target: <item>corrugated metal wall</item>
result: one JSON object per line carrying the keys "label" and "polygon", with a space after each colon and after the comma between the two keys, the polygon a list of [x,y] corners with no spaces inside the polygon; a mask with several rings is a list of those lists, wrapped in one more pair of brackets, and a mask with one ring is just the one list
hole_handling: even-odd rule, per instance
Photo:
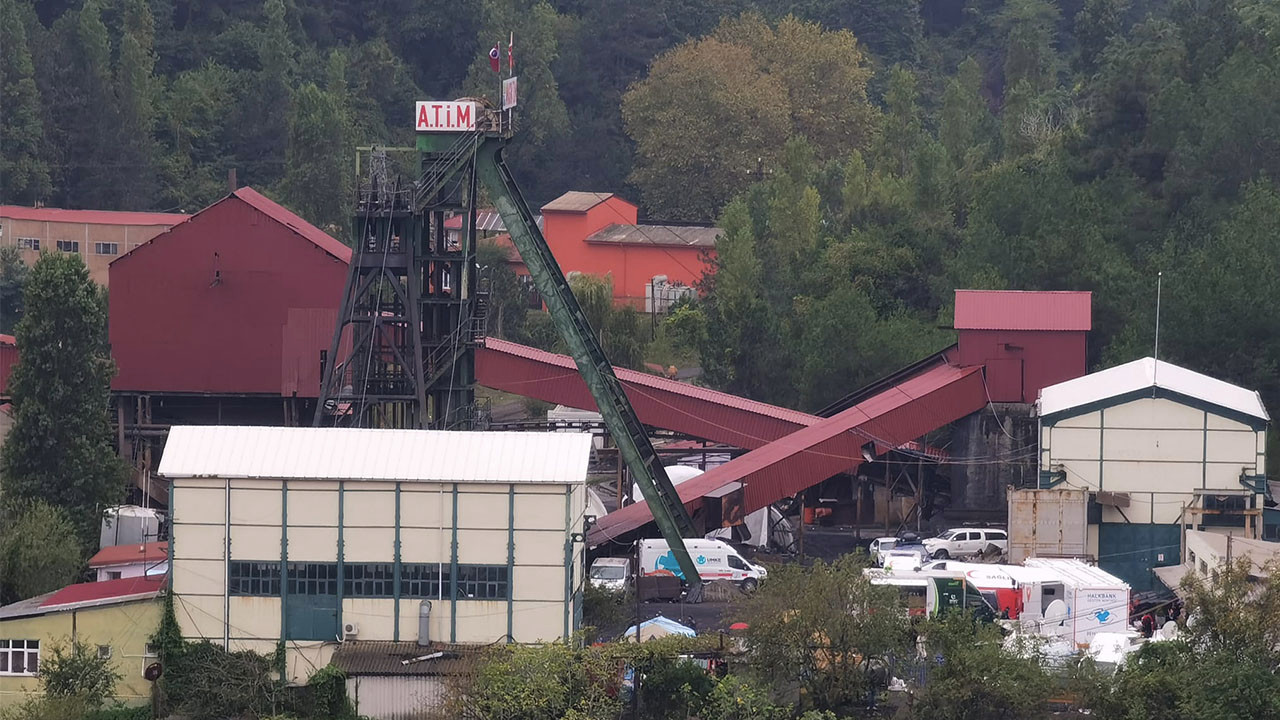
{"label": "corrugated metal wall", "polygon": [[442,707],[446,698],[447,687],[445,678],[434,676],[357,676],[346,678],[347,693],[359,715],[377,720],[417,720]]}
{"label": "corrugated metal wall", "polygon": [[1163,587],[1152,571],[1153,568],[1180,564],[1181,560],[1181,531],[1178,525],[1157,524],[1101,523],[1098,529],[1098,567],[1128,582],[1134,592],[1143,592]]}
{"label": "corrugated metal wall", "polygon": [[230,196],[110,265],[110,340],[119,371],[113,382],[114,391],[265,395],[315,397],[318,393],[320,351],[328,347],[347,272],[347,265],[305,238],[237,198]]}

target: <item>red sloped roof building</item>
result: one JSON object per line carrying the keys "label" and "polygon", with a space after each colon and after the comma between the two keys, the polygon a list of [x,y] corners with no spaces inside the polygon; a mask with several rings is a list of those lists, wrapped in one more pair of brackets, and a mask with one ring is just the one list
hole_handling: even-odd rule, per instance
{"label": "red sloped roof building", "polygon": [[[328,350],[351,256],[350,248],[251,188],[242,188],[115,260],[110,267],[110,339],[118,370],[112,389],[118,392],[157,395],[238,396],[315,398],[319,390],[321,352]],[[217,421],[228,421],[219,406]]]}

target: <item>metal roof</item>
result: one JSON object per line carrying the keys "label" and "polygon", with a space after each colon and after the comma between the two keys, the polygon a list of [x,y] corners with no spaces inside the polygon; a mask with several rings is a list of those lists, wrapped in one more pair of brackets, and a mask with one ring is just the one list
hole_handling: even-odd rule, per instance
{"label": "metal roof", "polygon": [[249,187],[243,187],[236,190],[232,195],[250,205],[274,220],[285,225],[329,254],[345,263],[349,263],[352,256],[352,249],[321,230],[286,208],[278,204]]}
{"label": "metal roof", "polygon": [[34,616],[49,613],[154,599],[167,582],[167,575],[157,575],[126,578],[96,582],[88,582],[69,585],[59,590],[0,607],[0,619]]}
{"label": "metal roof", "polygon": [[480,652],[488,646],[466,646],[435,644],[423,647],[414,642],[396,641],[357,641],[342,642],[335,651],[332,660],[334,666],[349,676],[424,676],[455,675],[473,670]]}
{"label": "metal roof", "polygon": [[569,191],[542,207],[541,211],[583,213],[614,196],[613,193]]}
{"label": "metal roof", "polygon": [[1150,388],[1159,388],[1266,421],[1269,417],[1258,393],[1169,363],[1148,357],[1044,388],[1037,403],[1039,414],[1043,417]]}
{"label": "metal roof", "polygon": [[386,481],[533,483],[577,483],[585,481],[593,437],[588,433],[516,432],[474,432],[376,429],[222,426],[174,426],[169,434],[159,466],[159,474],[168,478],[201,477],[234,478],[377,480]]}
{"label": "metal roof", "polygon": [[1052,571],[1065,581],[1079,588],[1110,588],[1129,587],[1125,581],[1095,566],[1090,565],[1079,559],[1057,558],[1028,558],[1023,562],[1026,567],[1038,568]]}
{"label": "metal roof", "polygon": [[169,213],[137,212],[91,210],[76,210],[56,208],[37,208],[9,205],[0,205],[0,219],[79,224],[150,226],[173,226],[186,220],[189,216],[185,214]]}
{"label": "metal roof", "polygon": [[[818,421],[812,415],[637,371],[614,367],[615,371],[642,422],[652,425],[743,448],[758,447]],[[572,358],[489,337],[476,353],[477,382],[487,387],[514,392],[546,401],[594,411],[596,406]]]}
{"label": "metal roof", "polygon": [[[854,471],[863,461],[862,448],[870,441],[878,454],[897,447],[984,407],[987,402],[980,367],[961,368],[943,365],[914,376],[850,408],[761,447],[679,485],[676,489],[682,501],[696,507],[704,496],[738,481],[745,485],[742,513],[747,514],[839,473]],[[647,503],[636,503],[603,516],[591,530],[587,541],[593,546],[633,531],[653,520]]]}
{"label": "metal roof", "polygon": [[720,228],[696,226],[640,225],[613,224],[587,237],[585,241],[589,243],[644,245],[714,248],[717,239],[723,232]]}
{"label": "metal roof", "polygon": [[[476,212],[476,231],[481,232],[490,232],[505,233],[507,229],[501,215],[494,209],[481,209]],[[444,223],[445,230],[461,230],[463,223],[463,214],[459,213],[446,219]],[[539,214],[536,218],[536,224],[541,229],[544,225],[544,218]]]}
{"label": "metal roof", "polygon": [[89,560],[89,568],[95,568],[162,561],[168,558],[168,543],[163,541],[110,546],[102,549]]}
{"label": "metal roof", "polygon": [[1014,291],[956,290],[954,321],[954,329],[993,330],[1069,331],[1087,331],[1091,329],[1091,293],[1086,291]]}

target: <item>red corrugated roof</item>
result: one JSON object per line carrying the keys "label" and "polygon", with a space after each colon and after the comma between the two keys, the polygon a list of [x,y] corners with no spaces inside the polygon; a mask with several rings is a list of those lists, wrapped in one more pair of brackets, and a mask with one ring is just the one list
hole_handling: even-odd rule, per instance
{"label": "red corrugated roof", "polygon": [[1086,291],[1012,291],[956,290],[954,329],[993,330],[1069,331],[1087,331],[1091,329],[1091,293]]}
{"label": "red corrugated roof", "polygon": [[[885,390],[848,409],[766,445],[677,486],[680,499],[695,508],[707,494],[739,481],[744,485],[743,513],[750,513],[841,472],[852,471],[863,462],[862,447],[872,441],[877,454],[899,446],[982,408],[986,402],[980,367],[960,368],[943,364]],[[647,503],[637,503],[605,515],[590,531],[588,541],[593,546],[640,528],[653,519]]]}
{"label": "red corrugated roof", "polygon": [[81,583],[65,587],[49,596],[39,607],[40,611],[63,609],[67,609],[71,606],[102,605],[152,598],[165,586],[166,575],[156,576],[143,576],[96,582]]}
{"label": "red corrugated roof", "polygon": [[[626,384],[633,384],[705,401],[711,403],[748,411],[752,413],[782,420],[801,426],[810,424],[816,419],[809,414],[760,402],[634,370],[614,368],[619,380]],[[565,369],[577,375],[577,367],[572,358],[568,356],[544,351],[534,348],[490,337],[485,340],[485,348],[500,353],[516,356]]]}
{"label": "red corrugated roof", "polygon": [[148,542],[150,543],[119,545],[103,548],[89,560],[89,567],[93,568],[162,561],[167,558],[168,542]]}
{"label": "red corrugated roof", "polygon": [[16,341],[15,336],[11,335],[0,334],[0,345],[12,346],[16,346]]}
{"label": "red corrugated roof", "polygon": [[88,210],[75,210],[56,208],[36,208],[8,205],[0,205],[0,218],[19,220],[46,222],[110,225],[171,226],[182,222],[188,218],[187,214]]}
{"label": "red corrugated roof", "polygon": [[278,204],[249,187],[242,187],[234,192],[233,195],[275,220],[289,227],[297,233],[337,259],[349,263],[352,256],[352,249],[311,224],[286,208]]}

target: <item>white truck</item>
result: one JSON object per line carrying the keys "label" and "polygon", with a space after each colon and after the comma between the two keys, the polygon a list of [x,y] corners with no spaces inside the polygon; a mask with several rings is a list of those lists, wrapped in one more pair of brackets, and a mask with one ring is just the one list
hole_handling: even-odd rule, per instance
{"label": "white truck", "polygon": [[[1075,559],[1043,558],[1028,558],[1023,563],[1027,569],[1039,571],[1037,581],[1028,583],[1029,600],[1038,601],[1039,619],[1039,630],[1042,634],[1059,637],[1071,641],[1077,646],[1088,646],[1096,634],[1127,631],[1131,596],[1129,584],[1097,567]],[[1033,612],[1026,612],[1024,618],[1034,617]],[[1061,591],[1061,598],[1049,593]],[[1026,610],[1033,610],[1029,601]]]}
{"label": "white truck", "polygon": [[[767,575],[767,570],[744,559],[735,548],[722,540],[686,539],[685,546],[696,565],[702,581],[727,580],[737,584],[745,591],[754,590]],[[641,576],[654,575],[665,575],[678,577],[683,580],[683,575],[665,539],[646,539],[639,542],[639,572]]]}

